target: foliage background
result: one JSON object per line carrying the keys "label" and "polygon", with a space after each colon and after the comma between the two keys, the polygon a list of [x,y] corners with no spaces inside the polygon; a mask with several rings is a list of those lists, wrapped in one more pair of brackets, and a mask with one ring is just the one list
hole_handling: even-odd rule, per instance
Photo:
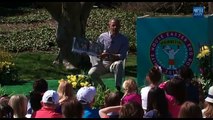
{"label": "foliage background", "polygon": [[[53,50],[57,50],[57,45],[55,39],[56,25],[55,21],[51,18],[50,14],[44,9],[42,9],[22,8],[21,10],[25,12],[24,13],[20,15],[13,16],[3,17],[0,20],[0,25],[1,23],[4,28],[3,24],[16,24],[16,26],[23,24],[27,24],[26,25],[21,28],[17,27],[13,29],[0,29],[0,37],[1,35],[0,47],[6,48],[10,51],[34,51],[41,50],[45,51],[55,49]],[[120,9],[102,9],[94,8],[91,12],[87,22],[88,22],[86,29],[86,37],[89,39],[94,40],[103,32],[107,30],[107,24],[109,19],[115,17],[121,19],[121,25],[122,23],[121,32],[123,33],[129,38],[130,44],[130,48],[134,50],[135,52],[136,48],[136,44],[135,31],[136,20],[137,16],[144,15],[141,13],[142,14],[137,14],[133,12],[126,12]],[[41,24],[34,24],[35,22],[39,22]],[[28,25],[28,27],[24,27],[27,25]]]}

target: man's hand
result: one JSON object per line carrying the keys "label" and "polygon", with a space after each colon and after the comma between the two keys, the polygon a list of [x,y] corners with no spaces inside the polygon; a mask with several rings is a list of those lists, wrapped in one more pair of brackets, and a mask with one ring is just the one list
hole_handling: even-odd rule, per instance
{"label": "man's hand", "polygon": [[110,54],[106,52],[102,52],[104,53],[100,53],[102,54],[99,56],[101,59],[105,59],[110,57]]}
{"label": "man's hand", "polygon": [[112,54],[105,52],[104,52],[98,57],[101,59],[107,59],[111,61],[116,61],[120,59],[118,55],[116,54]]}

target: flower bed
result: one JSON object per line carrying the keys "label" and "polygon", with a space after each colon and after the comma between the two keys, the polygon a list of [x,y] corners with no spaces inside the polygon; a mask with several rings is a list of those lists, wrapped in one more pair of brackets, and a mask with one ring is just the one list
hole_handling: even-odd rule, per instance
{"label": "flower bed", "polygon": [[203,89],[205,94],[209,93],[208,92],[209,87],[213,85],[213,68],[212,61],[213,57],[212,59],[212,54],[213,46],[204,45],[200,47],[199,54],[198,52],[197,59],[199,60],[199,64],[198,62],[199,66],[201,75],[200,74],[200,79],[202,79]]}
{"label": "flower bed", "polygon": [[[66,80],[71,84],[74,89],[79,89],[80,87],[87,86],[91,86],[92,84],[91,85],[92,82],[90,77],[86,75],[80,74],[76,74],[78,75],[68,75]],[[63,79],[61,79],[58,81],[59,83],[64,80],[66,79],[61,78]]]}
{"label": "flower bed", "polygon": [[16,69],[15,64],[11,62],[3,61],[5,62],[0,62],[0,84],[3,85],[10,84],[18,80],[18,73]]}

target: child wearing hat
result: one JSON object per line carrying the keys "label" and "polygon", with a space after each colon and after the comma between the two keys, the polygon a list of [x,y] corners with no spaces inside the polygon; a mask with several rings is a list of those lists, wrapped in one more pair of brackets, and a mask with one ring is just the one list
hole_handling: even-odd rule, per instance
{"label": "child wearing hat", "polygon": [[98,114],[99,110],[100,109],[94,109],[92,108],[95,101],[96,90],[95,87],[91,86],[87,87],[86,85],[85,87],[81,87],[78,91],[76,95],[77,98],[79,102],[83,105],[84,109],[83,118],[100,118],[99,113]]}
{"label": "child wearing hat", "polygon": [[213,118],[213,86],[211,86],[208,91],[208,94],[206,98],[205,99],[204,109],[202,109],[203,118]]}
{"label": "child wearing hat", "polygon": [[42,103],[42,108],[40,110],[36,111],[34,115],[33,114],[31,118],[62,118],[62,114],[56,112],[55,110],[58,105],[59,101],[59,97],[58,93],[54,90],[47,90],[44,94],[42,98],[41,105]]}

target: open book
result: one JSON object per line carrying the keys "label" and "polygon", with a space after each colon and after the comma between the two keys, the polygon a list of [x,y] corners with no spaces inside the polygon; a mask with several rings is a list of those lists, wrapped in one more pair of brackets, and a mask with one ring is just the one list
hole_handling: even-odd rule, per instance
{"label": "open book", "polygon": [[104,48],[104,45],[100,43],[92,41],[87,40],[89,39],[84,38],[80,38],[74,37],[73,40],[72,52],[80,53],[80,54],[84,53],[88,55],[94,56],[98,56],[99,55],[103,52]]}

